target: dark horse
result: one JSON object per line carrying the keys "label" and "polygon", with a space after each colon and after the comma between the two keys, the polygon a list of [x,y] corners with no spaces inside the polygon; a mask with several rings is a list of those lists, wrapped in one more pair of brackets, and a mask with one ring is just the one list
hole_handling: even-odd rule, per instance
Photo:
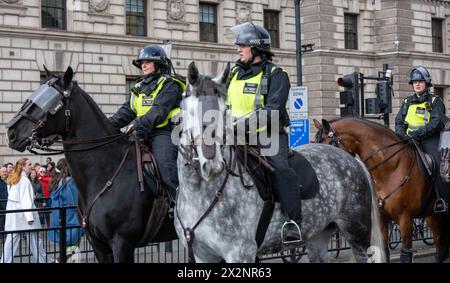
{"label": "dark horse", "polygon": [[402,251],[401,262],[408,262],[412,260],[412,247],[413,217],[426,217],[427,223],[432,231],[436,250],[436,261],[443,261],[448,255],[448,240],[441,237],[440,231],[439,218],[433,211],[436,195],[429,182],[422,174],[419,167],[415,148],[408,143],[403,141],[390,129],[382,125],[361,119],[351,118],[343,118],[328,122],[323,119],[321,124],[316,120],[314,121],[317,129],[316,142],[321,142],[331,144],[341,148],[353,155],[358,155],[366,165],[371,174],[378,199],[381,216],[381,228],[384,238],[386,254],[389,255],[387,246],[388,240],[388,224],[392,220],[399,224],[402,241]]}
{"label": "dark horse", "polygon": [[[62,79],[47,72],[47,84],[43,84],[25,103],[17,114],[7,125],[8,129],[9,147],[22,152],[30,145],[47,137],[56,135],[62,138],[63,150],[79,192],[79,208],[86,225],[85,229],[99,262],[134,262],[134,248],[145,244],[146,225],[155,200],[152,193],[146,190],[141,193],[139,186],[136,159],[136,151],[126,135],[113,128],[107,118],[89,95],[79,87],[76,81],[72,81],[73,71],[69,66]],[[161,242],[177,239],[172,220],[166,216],[160,230],[151,242]]]}

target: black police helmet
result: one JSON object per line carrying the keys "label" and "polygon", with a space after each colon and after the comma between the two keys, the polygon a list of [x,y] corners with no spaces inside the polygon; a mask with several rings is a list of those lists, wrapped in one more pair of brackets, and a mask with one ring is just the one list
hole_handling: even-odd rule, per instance
{"label": "black police helmet", "polygon": [[408,76],[409,84],[413,84],[413,81],[425,81],[427,86],[429,87],[432,86],[432,80],[429,72],[425,67],[419,66],[418,67],[414,67],[414,68],[410,70]]}
{"label": "black police helmet", "polygon": [[229,29],[235,34],[235,38],[234,45],[245,45],[254,47],[257,50],[261,52],[266,53],[270,56],[275,56],[271,50],[271,40],[270,36],[268,32],[264,27],[256,25],[250,22],[248,22],[235,26]]}
{"label": "black police helmet", "polygon": [[141,49],[140,51],[137,59],[132,62],[134,66],[135,66],[140,69],[143,60],[154,61],[152,62],[158,63],[156,64],[160,67],[166,68],[165,69],[170,72],[171,64],[170,65],[170,60],[167,56],[163,48],[157,45],[148,45]]}

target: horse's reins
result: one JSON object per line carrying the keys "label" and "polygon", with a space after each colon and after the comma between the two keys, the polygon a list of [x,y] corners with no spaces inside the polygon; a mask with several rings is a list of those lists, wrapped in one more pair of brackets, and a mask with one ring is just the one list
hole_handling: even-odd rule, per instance
{"label": "horse's reins", "polygon": [[[76,149],[65,149],[59,150],[51,148],[47,146],[42,146],[38,143],[32,141],[36,141],[39,139],[34,136],[31,137],[32,143],[31,145],[27,147],[27,150],[32,153],[38,155],[57,155],[62,154],[68,152],[79,152],[93,150],[104,146],[116,141],[125,136],[127,136],[131,133],[125,132],[117,134],[99,138],[98,139],[84,140],[75,141],[75,140],[68,141],[56,140],[51,143],[59,143],[65,145],[77,145],[97,143],[99,144],[88,147]],[[41,153],[32,149],[34,148],[41,150],[46,151],[45,153]]]}
{"label": "horse's reins", "polygon": [[89,206],[88,206],[86,215],[83,215],[78,205],[77,207],[79,212],[82,218],[82,227],[86,229],[87,226],[88,228],[88,220],[89,216],[94,204],[100,197],[107,190],[112,186],[114,180],[117,176],[124,164],[127,158],[129,153],[132,146],[132,144],[130,144],[127,148],[127,149],[118,167],[111,178],[108,180],[102,189],[94,198],[94,199]]}
{"label": "horse's reins", "polygon": [[233,162],[232,156],[233,152],[231,149],[230,152],[231,168],[225,161],[226,175],[219,189],[216,193],[214,198],[206,210],[202,215],[192,227],[193,228],[187,227],[186,229],[182,222],[178,212],[178,206],[176,206],[178,220],[184,232],[184,235],[186,239],[188,247],[188,263],[195,263],[195,259],[193,251],[193,243],[195,236],[195,230],[198,226],[206,217],[210,213],[214,207],[219,201],[223,199],[223,191],[230,175],[237,176],[233,171],[236,162]]}

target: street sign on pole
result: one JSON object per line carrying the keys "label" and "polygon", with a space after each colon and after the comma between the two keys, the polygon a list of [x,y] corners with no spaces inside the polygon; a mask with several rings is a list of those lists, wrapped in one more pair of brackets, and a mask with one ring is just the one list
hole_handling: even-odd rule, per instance
{"label": "street sign on pole", "polygon": [[308,102],[307,87],[303,86],[299,86],[295,87],[291,87],[289,95],[289,113],[291,121],[299,120],[308,118]]}
{"label": "street sign on pole", "polygon": [[291,126],[289,127],[290,141],[290,147],[295,148],[305,144],[309,143],[309,131],[308,108],[308,94],[307,87],[303,86],[297,86],[295,87],[291,87],[289,95],[289,113],[291,121]]}
{"label": "street sign on pole", "polygon": [[307,144],[308,144],[310,139],[309,130],[309,120],[307,119],[303,119],[301,120],[291,121],[291,125],[289,128],[290,139],[290,143],[289,143],[291,148],[296,148],[302,145]]}

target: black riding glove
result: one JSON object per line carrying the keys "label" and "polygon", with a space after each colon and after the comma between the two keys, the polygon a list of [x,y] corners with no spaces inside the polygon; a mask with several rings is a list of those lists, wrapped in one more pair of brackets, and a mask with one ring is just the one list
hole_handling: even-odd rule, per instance
{"label": "black riding glove", "polygon": [[135,134],[135,136],[139,139],[146,139],[146,132],[140,120],[141,119],[135,119],[133,122],[133,127]]}
{"label": "black riding glove", "polygon": [[411,138],[412,138],[417,141],[421,141],[423,138],[423,136],[419,133],[416,131],[415,131],[411,133]]}
{"label": "black riding glove", "polygon": [[396,132],[396,134],[401,138],[399,139],[406,140],[409,138],[404,132]]}

